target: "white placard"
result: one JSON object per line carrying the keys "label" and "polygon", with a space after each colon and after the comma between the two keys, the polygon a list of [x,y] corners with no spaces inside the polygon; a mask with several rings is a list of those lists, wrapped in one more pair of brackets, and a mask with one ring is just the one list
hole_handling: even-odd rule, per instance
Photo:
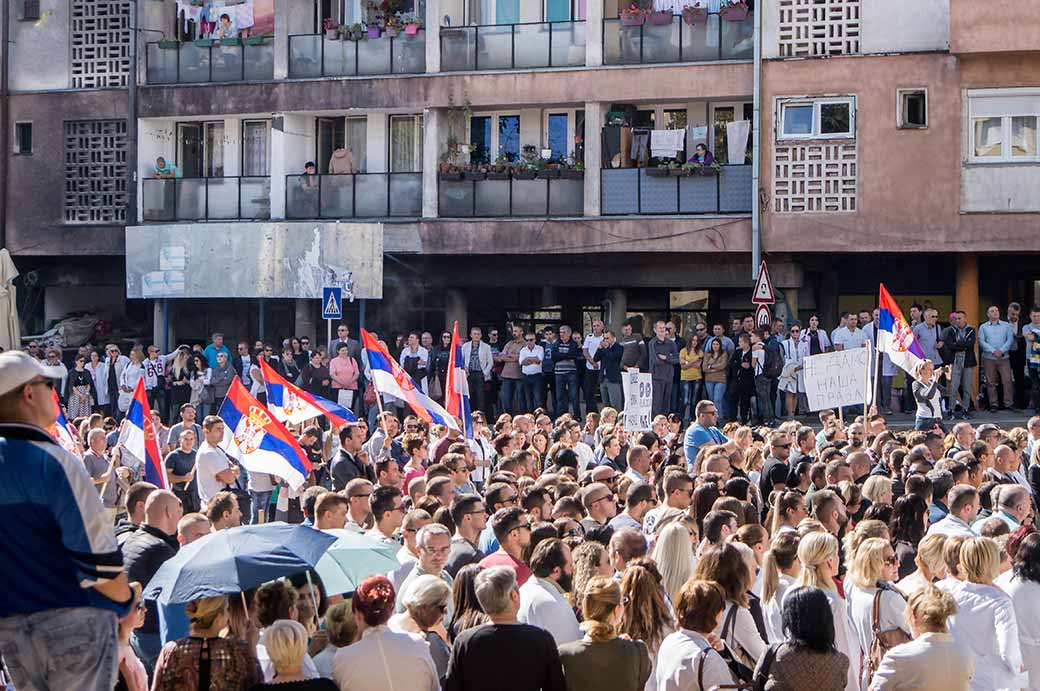
{"label": "white placard", "polygon": [[625,429],[630,432],[651,431],[653,392],[652,375],[648,373],[632,372],[624,371],[622,375],[622,380],[625,405],[624,414],[625,418]]}
{"label": "white placard", "polygon": [[803,372],[806,393],[810,410],[815,411],[846,406],[862,405],[864,401],[864,393],[867,389],[867,373],[869,353],[868,349],[864,347],[822,354],[804,358]]}

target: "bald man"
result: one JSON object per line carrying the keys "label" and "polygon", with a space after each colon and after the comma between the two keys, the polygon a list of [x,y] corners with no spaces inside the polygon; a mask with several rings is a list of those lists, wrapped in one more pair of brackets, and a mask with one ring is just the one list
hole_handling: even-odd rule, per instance
{"label": "bald man", "polygon": [[991,480],[1000,484],[1010,484],[1019,482],[1016,472],[1019,465],[1015,451],[1007,445],[1001,444],[995,447],[993,458],[993,466],[986,471],[987,479]]}
{"label": "bald man", "polygon": [[1000,485],[996,510],[990,517],[975,521],[972,526],[972,531],[980,535],[984,521],[993,518],[998,518],[1007,524],[1011,532],[1017,530],[1022,523],[1027,520],[1032,512],[1032,506],[1030,492],[1027,488],[1017,484]]}
{"label": "bald man", "polygon": [[[179,548],[177,537],[177,525],[183,514],[181,502],[170,490],[157,490],[149,494],[145,503],[143,524],[126,540],[123,546],[124,563],[130,580],[147,584],[159,569],[162,564],[176,554]],[[150,676],[162,646],[159,631],[159,619],[154,601],[146,600],[146,613],[144,625],[131,635],[131,644]]]}

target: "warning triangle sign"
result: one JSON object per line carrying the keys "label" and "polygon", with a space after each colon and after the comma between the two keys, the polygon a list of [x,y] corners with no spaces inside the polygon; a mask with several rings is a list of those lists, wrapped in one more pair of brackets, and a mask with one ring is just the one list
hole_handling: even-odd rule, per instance
{"label": "warning triangle sign", "polygon": [[761,264],[758,277],[753,292],[752,303],[757,304],[775,304],[775,298],[774,291],[765,260]]}
{"label": "warning triangle sign", "polygon": [[329,291],[328,299],[323,309],[323,313],[331,316],[327,318],[336,318],[341,316],[341,310],[334,291]]}

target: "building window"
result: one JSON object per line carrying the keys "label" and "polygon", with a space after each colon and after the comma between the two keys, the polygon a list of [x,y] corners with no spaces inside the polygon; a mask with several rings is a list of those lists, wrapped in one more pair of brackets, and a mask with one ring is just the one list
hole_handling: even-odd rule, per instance
{"label": "building window", "polygon": [[422,170],[422,135],[423,121],[422,116],[395,116],[390,116],[390,163],[389,172],[418,172]]}
{"label": "building window", "polygon": [[807,100],[779,100],[779,140],[845,138],[855,137],[855,98],[844,98],[838,99],[827,98]]}
{"label": "building window", "polygon": [[14,154],[29,155],[33,153],[33,127],[31,122],[19,122],[15,123]]}
{"label": "building window", "polygon": [[70,121],[65,123],[65,140],[64,144],[65,176],[64,217],[66,223],[125,223],[127,198],[127,125],[125,120],[103,120],[99,121]]}
{"label": "building window", "polygon": [[130,30],[129,26],[130,0],[71,0],[71,71],[72,87],[84,89],[95,88],[126,87],[129,69]]}
{"label": "building window", "polygon": [[568,136],[568,114],[564,113],[560,114],[548,114],[548,135],[547,140],[548,148],[552,150],[551,160],[558,163],[568,156],[570,152],[568,146],[569,141]]}
{"label": "building window", "polygon": [[971,161],[983,163],[1019,162],[1040,162],[1040,147],[1038,143],[1038,125],[1040,121],[1040,92],[1035,91],[1012,89],[999,92],[986,90],[969,94],[971,133]]}
{"label": "building window", "polygon": [[470,127],[470,164],[486,164],[490,162],[492,146],[492,116],[476,116],[471,118]]}
{"label": "building window", "polygon": [[242,121],[242,135],[241,166],[242,176],[249,177],[265,177],[269,175],[270,121],[266,120],[252,121]]}
{"label": "building window", "polygon": [[511,162],[518,161],[521,149],[520,142],[520,115],[498,116],[498,131],[499,139],[498,148],[499,156],[504,156]]}
{"label": "building window", "polygon": [[927,116],[927,92],[923,89],[902,89],[897,91],[898,105],[898,127],[909,129],[924,128],[928,127]]}

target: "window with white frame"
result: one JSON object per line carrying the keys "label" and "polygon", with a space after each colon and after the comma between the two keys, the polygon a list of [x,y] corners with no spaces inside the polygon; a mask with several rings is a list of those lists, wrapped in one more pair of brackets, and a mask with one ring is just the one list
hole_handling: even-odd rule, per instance
{"label": "window with white frame", "polygon": [[1040,120],[1040,90],[982,90],[969,93],[969,114],[971,145],[971,161],[981,163],[1032,162],[1040,161],[1040,148],[1038,144],[1038,124]]}
{"label": "window with white frame", "polygon": [[777,106],[778,140],[854,138],[855,134],[855,98],[851,97],[829,98],[791,99],[780,99]]}

